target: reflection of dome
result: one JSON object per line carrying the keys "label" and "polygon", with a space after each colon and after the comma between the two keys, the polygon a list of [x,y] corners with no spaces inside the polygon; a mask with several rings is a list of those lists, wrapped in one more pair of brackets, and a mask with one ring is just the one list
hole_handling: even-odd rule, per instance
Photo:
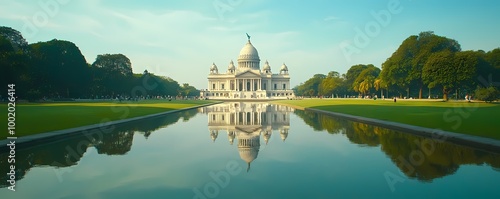
{"label": "reflection of dome", "polygon": [[264,134],[264,140],[266,144],[267,145],[272,133],[270,132],[272,131],[266,131]]}
{"label": "reflection of dome", "polygon": [[257,158],[260,146],[260,135],[254,135],[243,133],[245,134],[239,134],[242,136],[239,136],[238,141],[238,149],[240,156],[240,158],[246,162],[247,162],[248,166],[247,171],[248,172],[250,168],[250,163]]}
{"label": "reflection of dome", "polygon": [[218,131],[216,130],[212,130],[210,133],[211,138],[214,143],[217,138],[218,136]]}
{"label": "reflection of dome", "polygon": [[232,131],[228,133],[228,138],[231,145],[233,145],[234,140],[235,136],[235,132],[233,131]]}
{"label": "reflection of dome", "polygon": [[288,130],[286,129],[281,129],[280,132],[280,136],[283,142],[285,141],[288,135]]}
{"label": "reflection of dome", "polygon": [[240,158],[245,161],[245,162],[250,163],[257,158],[258,154],[258,149],[254,148],[239,148],[238,151],[239,149]]}

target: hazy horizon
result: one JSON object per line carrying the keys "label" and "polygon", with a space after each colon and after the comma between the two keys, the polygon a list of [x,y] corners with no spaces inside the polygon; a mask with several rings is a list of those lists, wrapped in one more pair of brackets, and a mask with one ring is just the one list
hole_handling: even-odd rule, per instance
{"label": "hazy horizon", "polygon": [[[160,1],[125,2],[116,0],[103,1],[99,0],[80,1],[70,0],[57,0],[35,1],[0,1],[0,16],[3,26],[11,27],[21,32],[29,43],[33,43],[55,39],[71,41],[79,47],[88,63],[93,63],[97,55],[121,53],[125,55],[131,60],[134,73],[142,73],[145,69],[157,75],[168,76],[181,83],[189,83],[199,89],[206,89],[210,64],[216,62],[220,72],[225,72],[230,61],[236,62],[240,50],[247,41],[245,33],[250,34],[253,45],[257,48],[261,61],[261,67],[267,59],[273,72],[277,72],[282,63],[286,63],[290,71],[292,87],[318,73],[326,74],[330,71],[345,73],[350,66],[357,64],[373,64],[378,68],[394,52],[404,39],[424,31],[432,31],[436,34],[457,40],[461,45],[463,50],[482,50],[489,51],[499,47],[500,28],[495,21],[500,18],[500,1],[480,1],[440,2],[425,0],[341,1],[320,1],[306,2],[296,1],[278,2],[237,0],[233,1],[218,0],[201,2],[195,1],[164,2]],[[346,48],[353,54],[345,53]]]}

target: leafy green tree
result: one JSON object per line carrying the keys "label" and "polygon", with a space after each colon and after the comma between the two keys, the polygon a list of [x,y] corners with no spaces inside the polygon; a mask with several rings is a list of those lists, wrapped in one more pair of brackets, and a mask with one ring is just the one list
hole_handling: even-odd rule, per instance
{"label": "leafy green tree", "polygon": [[28,44],[27,42],[20,32],[16,30],[9,27],[0,26],[0,35],[9,41],[11,46],[14,51],[18,51],[20,50],[26,52],[27,49],[28,51]]}
{"label": "leafy green tree", "polygon": [[132,91],[133,84],[134,84],[132,68],[129,58],[122,54],[105,54],[101,55],[98,55],[96,59],[92,65],[91,64],[93,75],[93,87],[99,87],[95,90],[99,93],[94,93],[95,95],[114,96],[130,96]]}
{"label": "leafy green tree", "polygon": [[322,81],[319,87],[319,95],[328,96],[330,96],[336,94],[340,94],[341,90],[339,89],[342,84],[343,80],[340,76],[338,72],[334,71],[330,71],[332,72],[329,72],[326,78],[322,80]]}
{"label": "leafy green tree", "polygon": [[91,78],[90,77],[90,71],[84,57],[78,47],[72,42],[55,39],[47,42],[40,42],[30,45],[34,63],[32,69],[36,74],[34,81],[41,86],[42,95],[49,97],[60,97],[73,98],[86,96]]}
{"label": "leafy green tree", "polygon": [[92,67],[102,68],[106,70],[106,72],[112,74],[112,73],[117,74],[124,76],[130,76],[133,74],[132,70],[132,66],[130,61],[129,58],[122,54],[104,54],[102,55],[98,55],[95,61],[92,65]]}
{"label": "leafy green tree", "polygon": [[16,84],[16,95],[22,98],[26,98],[29,90],[34,89],[32,88],[37,85],[30,80],[33,76],[32,72],[29,68],[30,64],[30,58],[29,54],[26,40],[22,36],[20,32],[11,28],[0,26],[0,71],[1,75],[0,82],[3,85],[12,84]]}
{"label": "leafy green tree", "polygon": [[486,102],[491,102],[496,100],[500,98],[500,93],[498,89],[496,87],[490,86],[491,87],[484,88],[480,87],[476,89],[475,94],[475,98]]}
{"label": "leafy green tree", "polygon": [[412,86],[418,88],[419,98],[422,98],[422,91],[425,83],[422,77],[422,72],[423,68],[430,56],[435,53],[443,51],[458,52],[461,50],[459,43],[455,40],[436,35],[431,30],[426,32],[421,32],[418,36],[414,35],[407,38],[393,54],[393,55],[386,60],[382,65],[382,73],[381,78],[389,85],[395,85],[400,88],[406,88],[408,95]]}
{"label": "leafy green tree", "polygon": [[369,65],[357,64],[359,65],[355,65],[351,66],[345,75],[345,83],[348,87],[348,92],[351,92],[352,95],[354,91],[355,92],[356,92],[353,86],[355,81],[361,73],[361,72],[367,68],[369,68]]}
{"label": "leafy green tree", "polygon": [[479,69],[481,70],[480,75],[486,79],[487,79],[488,83],[484,83],[483,79],[481,83],[485,84],[489,84],[484,86],[492,85],[498,87],[496,88],[500,88],[500,48],[497,48],[493,50],[488,52],[489,53],[484,54],[484,58],[488,65],[482,65],[484,66]]}
{"label": "leafy green tree", "polygon": [[370,64],[363,70],[361,72],[356,78],[352,86],[354,90],[363,96],[372,92],[369,92],[373,89],[375,80],[379,75],[380,71],[380,69]]}
{"label": "leafy green tree", "polygon": [[196,89],[196,88],[192,86],[187,83],[184,83],[181,87],[180,89],[182,94],[182,95],[187,96],[198,96],[200,95],[200,91]]}
{"label": "leafy green tree", "polygon": [[322,74],[316,74],[311,78],[309,79],[305,82],[304,83],[297,86],[296,91],[297,91],[296,95],[301,96],[305,95],[314,96],[319,94],[319,87],[321,83],[326,77],[326,75]]}

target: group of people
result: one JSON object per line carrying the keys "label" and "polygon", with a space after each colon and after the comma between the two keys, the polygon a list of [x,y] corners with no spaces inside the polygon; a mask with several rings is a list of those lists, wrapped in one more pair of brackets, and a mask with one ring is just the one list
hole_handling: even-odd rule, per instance
{"label": "group of people", "polygon": [[468,93],[465,97],[465,100],[470,102],[472,98],[472,95],[468,95]]}

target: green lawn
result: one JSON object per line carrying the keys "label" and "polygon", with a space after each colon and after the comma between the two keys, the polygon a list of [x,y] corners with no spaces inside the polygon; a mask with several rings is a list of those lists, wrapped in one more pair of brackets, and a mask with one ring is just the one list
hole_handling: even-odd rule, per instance
{"label": "green lawn", "polygon": [[[32,103],[16,104],[15,117],[16,115],[16,136],[19,137],[34,134],[88,125],[140,116],[157,113],[199,105],[213,102],[214,101],[188,100],[176,100],[172,101],[162,100],[147,100],[136,102],[78,102],[56,103]],[[0,140],[4,139],[8,136],[7,131],[7,104],[0,104],[2,114],[0,116],[3,132],[0,136]]]}
{"label": "green lawn", "polygon": [[289,100],[275,101],[274,103],[289,105],[299,108],[312,108],[353,115],[408,124],[412,125],[444,130],[453,132],[500,139],[500,104],[494,104],[475,102],[472,103],[462,102],[420,101],[416,100],[399,100],[395,103],[391,100],[372,100],[350,99],[305,99],[303,100]]}

